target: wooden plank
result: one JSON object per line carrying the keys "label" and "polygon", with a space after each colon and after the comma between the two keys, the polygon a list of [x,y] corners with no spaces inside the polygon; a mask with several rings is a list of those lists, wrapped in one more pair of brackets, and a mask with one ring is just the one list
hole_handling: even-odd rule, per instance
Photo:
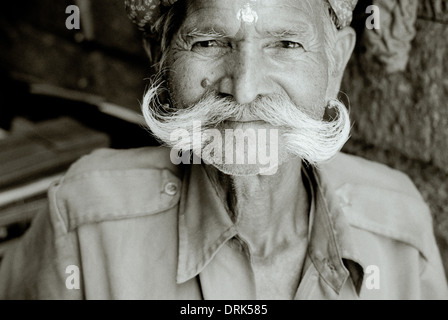
{"label": "wooden plank", "polygon": [[14,188],[7,189],[0,193],[0,216],[1,214],[1,209],[20,200],[34,197],[40,194],[46,194],[47,190],[53,181],[60,179],[63,175],[63,172],[52,176],[42,178],[36,181]]}
{"label": "wooden plank", "polygon": [[98,148],[109,146],[109,137],[104,133],[95,131],[85,127],[76,121],[70,118],[60,118],[43,122],[38,124],[33,128],[17,134],[13,134],[9,137],[0,141],[0,188],[4,188],[12,185],[17,185],[43,174],[51,174],[67,168],[80,157]]}

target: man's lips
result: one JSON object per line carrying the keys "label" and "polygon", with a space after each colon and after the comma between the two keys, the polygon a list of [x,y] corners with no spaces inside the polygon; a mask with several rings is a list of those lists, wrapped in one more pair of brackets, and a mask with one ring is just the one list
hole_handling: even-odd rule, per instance
{"label": "man's lips", "polygon": [[226,120],[230,122],[245,123],[262,122],[266,122],[257,118],[253,118],[249,117],[239,118],[240,119],[236,118],[233,117]]}

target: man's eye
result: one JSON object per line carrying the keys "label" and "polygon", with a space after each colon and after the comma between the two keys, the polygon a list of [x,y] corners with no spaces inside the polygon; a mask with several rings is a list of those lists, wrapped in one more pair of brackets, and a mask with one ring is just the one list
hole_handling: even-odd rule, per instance
{"label": "man's eye", "polygon": [[213,58],[219,57],[228,53],[230,49],[231,51],[231,45],[229,42],[216,40],[209,40],[205,41],[199,41],[193,44],[191,50],[192,51],[201,55],[209,57],[215,57]]}
{"label": "man's eye", "polygon": [[281,41],[276,45],[279,47],[287,49],[301,49],[304,47],[299,43],[291,41]]}
{"label": "man's eye", "polygon": [[225,46],[225,44],[216,40],[206,40],[208,41],[203,41],[197,42],[193,44],[193,48],[208,48],[217,47],[221,47]]}

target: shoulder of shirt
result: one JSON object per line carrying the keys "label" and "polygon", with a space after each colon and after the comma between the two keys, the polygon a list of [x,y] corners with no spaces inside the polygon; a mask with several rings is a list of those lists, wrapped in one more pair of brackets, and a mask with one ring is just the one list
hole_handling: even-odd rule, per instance
{"label": "shoulder of shirt", "polygon": [[150,147],[138,149],[122,150],[101,149],[83,157],[73,164],[61,180],[51,186],[49,192],[50,207],[60,221],[62,221],[66,232],[71,231],[83,225],[115,220],[143,217],[162,213],[176,206],[179,202],[181,189],[180,169],[170,161],[170,150],[162,147]]}
{"label": "shoulder of shirt", "polygon": [[331,187],[335,192],[340,203],[341,208],[350,225],[354,228],[405,243],[419,250],[422,255],[427,257],[432,254],[433,246],[433,226],[432,217],[429,209],[416,187],[406,174],[387,166],[358,157],[340,153],[336,158],[319,169],[327,187]]}

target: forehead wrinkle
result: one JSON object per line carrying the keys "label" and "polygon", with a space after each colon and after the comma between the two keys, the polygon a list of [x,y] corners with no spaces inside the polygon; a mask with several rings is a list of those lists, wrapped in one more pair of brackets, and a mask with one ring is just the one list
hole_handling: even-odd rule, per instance
{"label": "forehead wrinkle", "polygon": [[307,3],[309,8],[310,8],[310,11],[314,13],[313,8],[310,2],[308,1],[310,0],[306,0]]}
{"label": "forehead wrinkle", "polygon": [[[315,27],[319,20],[319,16],[316,14],[319,10],[316,11],[310,3],[310,0],[306,0],[306,2],[296,0],[294,1],[288,1],[285,3],[277,3],[274,5],[263,8],[259,8],[258,10],[261,19],[270,20],[272,21],[271,14],[275,8],[286,9],[289,13],[293,12],[294,19],[289,18],[287,19],[292,21],[289,23],[294,24],[311,25]],[[320,2],[320,0],[316,0]],[[274,15],[275,18],[275,12]]]}
{"label": "forehead wrinkle", "polygon": [[[214,7],[207,2],[198,4],[198,1],[188,0],[192,5],[187,7],[186,19],[181,27],[181,35],[187,35],[190,33],[197,36],[204,35],[212,35],[220,37],[230,37],[238,32],[239,28],[235,28],[236,24],[230,24],[225,21],[230,17],[233,17],[233,14],[220,14],[213,11]],[[221,11],[231,12],[233,8],[225,7],[220,7],[219,10]]]}
{"label": "forehead wrinkle", "polygon": [[320,12],[320,8],[324,5],[325,0],[311,0],[314,4],[311,4],[310,0],[294,0],[292,1],[284,1],[287,3],[276,4],[271,7],[276,7],[296,10],[303,19],[310,23],[317,23],[321,17]]}
{"label": "forehead wrinkle", "polygon": [[[290,0],[288,1],[284,1],[281,3],[277,3],[272,6],[272,7],[276,7],[293,8],[302,12],[308,15],[314,15],[315,12],[313,6],[310,1],[311,0]],[[320,2],[322,0],[313,0],[314,3]]]}
{"label": "forehead wrinkle", "polygon": [[[187,10],[186,14],[187,16],[191,15],[195,15],[199,12],[205,10],[212,9],[216,9],[216,7],[212,5],[211,5],[209,1],[188,0],[186,0],[187,2]],[[219,10],[232,11],[232,8],[228,6],[219,6]],[[229,1],[233,1],[235,0],[231,0]]]}
{"label": "forehead wrinkle", "polygon": [[[283,8],[292,9],[297,10],[298,21],[283,22],[284,25],[291,24],[294,26],[300,25],[296,30],[293,26],[292,31],[300,31],[298,33],[304,36],[307,36],[315,39],[323,37],[323,23],[322,16],[320,13],[323,7],[325,0],[296,0],[292,1],[286,1],[288,2],[283,4],[277,5]],[[285,29],[288,30],[287,26]]]}

